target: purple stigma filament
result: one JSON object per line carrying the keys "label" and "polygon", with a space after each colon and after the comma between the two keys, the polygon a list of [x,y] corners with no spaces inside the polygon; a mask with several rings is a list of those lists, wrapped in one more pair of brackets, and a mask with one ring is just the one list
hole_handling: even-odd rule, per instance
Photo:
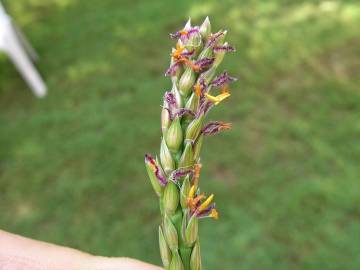
{"label": "purple stigma filament", "polygon": [[209,216],[211,212],[211,210],[216,208],[216,204],[214,203],[212,204],[204,210],[200,212],[196,210],[194,214],[199,218],[202,218],[209,217]]}
{"label": "purple stigma filament", "polygon": [[167,103],[169,104],[170,108],[178,106],[177,105],[176,100],[174,94],[170,92],[165,92],[164,98]]}
{"label": "purple stigma filament", "polygon": [[190,57],[194,55],[195,54],[195,50],[190,50],[192,51],[186,51],[182,53],[181,52],[181,56],[186,57]]}
{"label": "purple stigma filament", "polygon": [[213,49],[214,52],[219,52],[223,51],[228,52],[234,52],[237,50],[233,47],[228,45],[224,45],[222,46],[215,46]]}
{"label": "purple stigma filament", "polygon": [[198,118],[202,115],[203,115],[207,114],[209,110],[210,110],[213,105],[213,103],[205,99],[204,99],[202,103],[200,105],[197,112],[196,113],[195,117]]}
{"label": "purple stigma filament", "polygon": [[170,180],[176,183],[177,183],[180,178],[184,177],[189,174],[194,172],[192,171],[194,170],[190,169],[180,168],[172,172],[169,178],[170,178]]}
{"label": "purple stigma filament", "polygon": [[165,75],[166,76],[174,75],[174,74],[178,68],[180,64],[180,62],[178,61],[174,63],[173,63],[166,72]]}
{"label": "purple stigma filament", "polygon": [[220,131],[232,128],[230,123],[226,123],[219,121],[211,121],[213,122],[209,122],[202,130],[202,134],[207,135],[213,135],[218,134]]}
{"label": "purple stigma filament", "polygon": [[184,115],[188,115],[195,116],[195,114],[192,110],[184,108],[181,108],[181,110],[180,108],[176,114],[179,117],[183,117]]}
{"label": "purple stigma filament", "polygon": [[214,57],[210,58],[206,58],[208,57],[200,59],[195,62],[195,65],[199,67],[201,71],[202,70],[207,69],[214,61],[215,58]]}
{"label": "purple stigma filament", "polygon": [[160,185],[165,186],[168,182],[166,178],[161,170],[157,164],[154,158],[149,154],[145,154],[145,162],[150,163],[151,166],[155,175],[158,180],[160,184]]}
{"label": "purple stigma filament", "polygon": [[224,35],[224,32],[222,31],[220,31],[216,33],[212,35],[211,35],[205,47],[214,47],[222,36]]}
{"label": "purple stigma filament", "polygon": [[221,75],[218,76],[210,83],[215,86],[220,87],[234,81],[237,81],[237,78],[229,76],[227,72],[228,71],[224,71]]}
{"label": "purple stigma filament", "polygon": [[198,27],[194,27],[187,31],[185,30],[178,31],[174,33],[170,33],[170,38],[173,39],[179,39],[179,37],[182,41],[188,39],[193,35],[196,33],[199,33],[199,29]]}

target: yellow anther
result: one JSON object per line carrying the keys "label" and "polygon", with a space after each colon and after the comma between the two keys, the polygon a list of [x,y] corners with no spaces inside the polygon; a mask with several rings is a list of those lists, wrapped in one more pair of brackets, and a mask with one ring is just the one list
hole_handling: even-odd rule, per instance
{"label": "yellow anther", "polygon": [[176,50],[172,53],[172,57],[175,59],[179,59],[185,48],[186,47],[181,46],[181,44],[177,43],[176,46]]}
{"label": "yellow anther", "polygon": [[187,35],[188,33],[188,31],[184,30],[179,31],[179,34],[182,35]]}
{"label": "yellow anther", "polygon": [[229,93],[229,89],[227,85],[226,85],[221,88],[221,92],[222,94],[227,93]]}
{"label": "yellow anther", "polygon": [[149,164],[151,168],[155,173],[156,169],[157,169],[155,164],[151,163]]}
{"label": "yellow anther", "polygon": [[201,195],[196,196],[193,200],[192,202],[194,207],[196,206],[199,201],[205,198],[205,195],[203,194],[199,194]]}
{"label": "yellow anther", "polygon": [[230,94],[229,92],[225,92],[221,94],[220,94],[217,96],[213,96],[207,93],[205,93],[206,98],[215,104],[216,105],[217,105],[222,101],[231,95]]}
{"label": "yellow anther", "polygon": [[202,166],[200,163],[196,163],[198,164],[195,164],[194,171],[194,186],[196,186],[197,187],[199,182],[200,174],[200,173]]}
{"label": "yellow anther", "polygon": [[211,195],[202,203],[198,209],[199,213],[200,212],[204,210],[210,205],[213,200],[214,196],[214,194]]}
{"label": "yellow anther", "polygon": [[188,196],[188,198],[193,199],[193,198],[195,194],[196,189],[195,191],[196,188],[195,185],[193,185],[190,190]]}
{"label": "yellow anther", "polygon": [[219,217],[218,211],[216,209],[212,209],[209,216],[215,219],[218,219]]}
{"label": "yellow anther", "polygon": [[180,61],[187,65],[188,66],[189,66],[195,71],[199,71],[200,69],[200,67],[196,65],[191,61],[188,59],[184,57],[182,57],[178,60]]}
{"label": "yellow anther", "polygon": [[187,200],[187,204],[193,212],[195,210],[198,203],[200,201],[205,198],[205,195],[203,194],[201,194],[197,196],[194,198],[195,193],[197,188],[194,184],[190,189]]}
{"label": "yellow anther", "polygon": [[198,83],[196,83],[194,87],[194,89],[196,96],[200,97],[201,93],[201,85]]}

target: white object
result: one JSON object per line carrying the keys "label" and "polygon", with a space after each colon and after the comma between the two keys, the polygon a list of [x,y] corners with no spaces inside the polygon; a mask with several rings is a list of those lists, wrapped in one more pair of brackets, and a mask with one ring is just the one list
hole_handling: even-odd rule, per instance
{"label": "white object", "polygon": [[10,16],[6,13],[0,1],[0,50],[6,53],[9,57],[17,69],[29,86],[33,91],[36,96],[41,97],[45,96],[47,91],[46,86],[41,77],[32,63],[31,60],[37,60],[38,56],[27,40],[23,34],[16,26],[12,21]]}

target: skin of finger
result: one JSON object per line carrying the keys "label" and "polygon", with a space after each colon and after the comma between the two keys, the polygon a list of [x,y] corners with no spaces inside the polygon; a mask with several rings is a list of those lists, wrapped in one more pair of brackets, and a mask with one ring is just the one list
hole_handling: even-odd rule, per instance
{"label": "skin of finger", "polygon": [[95,262],[96,268],[93,270],[162,270],[164,269],[154,265],[153,265],[137,260],[130,258],[118,258],[100,257],[96,257],[96,264]]}
{"label": "skin of finger", "polygon": [[95,256],[73,249],[27,238],[0,230],[0,268],[5,265],[11,268],[5,268],[15,270],[19,269],[36,270],[42,269],[51,270],[60,270],[64,269],[69,270],[124,270],[130,269],[138,270],[161,270],[162,268],[129,258],[115,258]]}

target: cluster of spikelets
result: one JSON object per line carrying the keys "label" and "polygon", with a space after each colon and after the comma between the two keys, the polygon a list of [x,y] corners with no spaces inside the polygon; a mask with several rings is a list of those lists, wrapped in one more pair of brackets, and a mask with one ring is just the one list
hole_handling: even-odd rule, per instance
{"label": "cluster of spikelets", "polygon": [[229,129],[232,125],[219,121],[212,121],[205,124],[205,118],[211,108],[230,96],[228,84],[236,79],[228,75],[226,71],[215,77],[217,68],[222,61],[226,52],[234,52],[234,48],[224,41],[227,31],[219,31],[212,34],[210,22],[207,17],[201,26],[191,26],[190,19],[183,29],[169,36],[177,40],[176,47],[172,50],[170,66],[165,75],[171,77],[172,87],[170,91],[165,92],[161,118],[162,138],[159,158],[154,158],[149,154],[145,154],[145,163],[151,183],[160,200],[160,206],[162,221],[159,227],[159,240],[161,259],[166,270],[201,270],[201,264],[200,247],[198,233],[198,220],[207,217],[218,219],[218,213],[213,202],[214,195],[206,196],[200,192],[199,185],[200,170],[202,166],[200,162],[200,150],[205,136],[217,134],[222,130]]}

